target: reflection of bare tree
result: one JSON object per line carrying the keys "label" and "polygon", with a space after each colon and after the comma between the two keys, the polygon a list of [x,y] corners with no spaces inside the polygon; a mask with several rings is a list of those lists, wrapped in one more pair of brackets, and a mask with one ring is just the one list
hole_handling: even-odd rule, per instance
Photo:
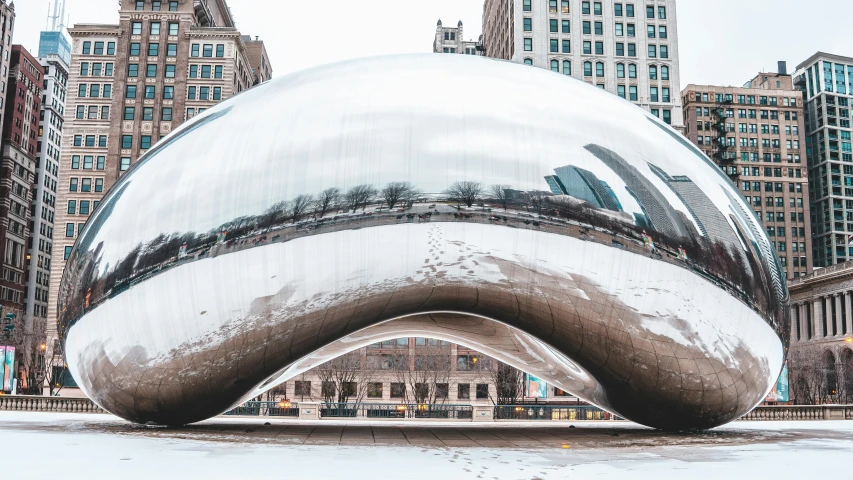
{"label": "reflection of bare tree", "polygon": [[371,378],[372,372],[362,366],[360,351],[356,350],[336,358],[316,367],[315,371],[321,382],[321,395],[326,403],[347,403],[352,399],[357,403],[366,395],[367,385]]}
{"label": "reflection of bare tree", "polygon": [[258,226],[263,229],[268,229],[280,222],[284,219],[285,211],[287,208],[287,201],[280,201],[268,208],[260,217],[258,222]]}
{"label": "reflection of bare tree", "polygon": [[480,182],[470,181],[463,181],[452,184],[444,193],[447,195],[449,200],[459,203],[463,203],[470,208],[478,199],[480,199],[483,188],[482,184]]}
{"label": "reflection of bare tree", "polygon": [[484,381],[495,385],[495,392],[494,396],[489,392],[490,400],[497,405],[512,405],[517,404],[524,395],[524,391],[523,382],[524,376],[523,372],[513,367],[502,362],[496,361],[497,365],[490,368],[481,370]]}
{"label": "reflection of bare tree", "polygon": [[393,209],[396,204],[414,199],[420,192],[413,187],[409,182],[390,182],[381,192],[381,196],[389,209]]}
{"label": "reflection of bare tree", "polygon": [[376,189],[370,185],[358,185],[348,190],[344,196],[344,201],[347,208],[354,212],[360,207],[364,210],[368,204],[370,204],[374,199],[377,193]]}
{"label": "reflection of bare tree", "polygon": [[432,339],[426,339],[425,345],[416,346],[414,350],[414,358],[411,357],[408,349],[395,354],[393,360],[394,371],[397,381],[406,385],[405,398],[408,403],[429,404],[444,403],[448,397],[449,381],[452,373],[451,354],[450,344]]}
{"label": "reflection of bare tree", "polygon": [[549,197],[554,196],[549,192],[536,191],[532,191],[528,193],[528,199],[529,205],[536,213],[541,215],[543,210],[546,206],[546,202]]}
{"label": "reflection of bare tree", "polygon": [[490,192],[492,196],[503,208],[506,211],[508,207],[508,196],[507,191],[511,187],[508,185],[501,185],[495,184],[490,187]]}
{"label": "reflection of bare tree", "polygon": [[328,211],[337,209],[339,203],[341,198],[341,192],[339,188],[332,187],[324,190],[318,194],[317,200],[315,203],[316,210],[319,218],[322,218]]}
{"label": "reflection of bare tree", "polygon": [[290,218],[294,223],[298,222],[303,215],[310,210],[314,203],[314,196],[309,194],[307,195],[303,194],[298,196],[288,203],[288,210],[290,214]]}

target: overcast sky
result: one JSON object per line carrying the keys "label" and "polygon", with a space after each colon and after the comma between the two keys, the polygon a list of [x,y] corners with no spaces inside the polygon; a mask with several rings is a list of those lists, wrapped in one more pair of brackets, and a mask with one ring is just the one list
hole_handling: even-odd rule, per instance
{"label": "overcast sky", "polygon": [[[463,20],[466,38],[477,39],[481,30],[482,0],[309,0],[229,0],[241,32],[264,39],[277,77],[307,67],[350,58],[383,54],[431,51],[436,22],[440,17],[447,26]],[[741,85],[759,71],[776,71],[776,60],[788,60],[789,70],[819,50],[853,57],[853,43],[850,39],[848,16],[842,14],[850,0],[809,0],[807,9],[800,0],[678,0],[678,18],[682,88],[691,83]],[[50,0],[17,0],[15,4],[17,16],[14,43],[19,43],[36,53],[39,31],[43,30]],[[117,0],[67,0],[71,23],[117,23]]]}

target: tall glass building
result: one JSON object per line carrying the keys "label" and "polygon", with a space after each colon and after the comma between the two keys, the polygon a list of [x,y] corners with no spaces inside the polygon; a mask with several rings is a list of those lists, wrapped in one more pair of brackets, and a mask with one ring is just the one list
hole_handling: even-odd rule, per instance
{"label": "tall glass building", "polygon": [[40,35],[38,58],[46,58],[50,55],[58,55],[64,61],[66,65],[70,65],[71,61],[71,44],[64,34],[60,31],[43,31]]}
{"label": "tall glass building", "polygon": [[853,150],[851,146],[851,103],[853,99],[853,58],[818,52],[797,67],[796,84],[802,91],[805,102],[806,149],[811,209],[814,267],[824,267],[844,262],[853,258],[853,168]]}

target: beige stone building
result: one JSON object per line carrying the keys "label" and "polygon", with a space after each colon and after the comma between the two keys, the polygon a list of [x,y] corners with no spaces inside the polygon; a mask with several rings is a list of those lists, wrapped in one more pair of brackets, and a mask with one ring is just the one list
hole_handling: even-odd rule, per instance
{"label": "beige stone building", "polygon": [[119,23],[115,25],[78,24],[69,29],[72,45],[66,120],[64,131],[56,209],[56,236],[53,249],[48,306],[49,323],[56,324],[57,294],[66,260],[79,233],[107,190],[123,174],[147,151],[182,123],[220,102],[270,78],[272,68],[262,41],[243,36],[237,28],[225,0],[121,0],[118,13]]}
{"label": "beige stone building", "polygon": [[433,53],[447,53],[473,55],[483,55],[483,51],[481,46],[478,41],[470,40],[464,40],[464,30],[462,21],[460,20],[456,27],[444,27],[440,18],[437,23],[435,38],[433,44]]}
{"label": "beige stone building", "polygon": [[818,268],[811,274],[789,282],[791,326],[791,343],[789,356],[791,392],[798,403],[853,403],[853,262],[846,262],[824,268]]}
{"label": "beige stone building", "polygon": [[769,237],[773,243],[789,280],[809,274],[812,270],[811,228],[803,105],[800,93],[794,86],[792,76],[783,71],[779,73],[760,73],[743,87],[731,87],[689,84],[681,93],[684,110],[685,135],[720,166],[738,187],[763,223]]}

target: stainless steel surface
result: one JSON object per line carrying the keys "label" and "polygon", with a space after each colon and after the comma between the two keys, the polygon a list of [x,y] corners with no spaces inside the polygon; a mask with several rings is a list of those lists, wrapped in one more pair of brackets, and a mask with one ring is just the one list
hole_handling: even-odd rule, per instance
{"label": "stainless steel surface", "polygon": [[[462,55],[415,55],[363,59],[307,70],[259,86],[202,114],[163,140],[112,188],[78,239],[62,280],[59,315],[69,368],[85,393],[106,409],[132,421],[180,425],[213,416],[323,358],[357,348],[370,338],[434,334],[477,347],[506,362],[535,369],[539,376],[609,410],[646,425],[671,429],[712,427],[737,418],[758,403],[773,385],[787,351],[787,293],[774,249],[748,205],[719,169],[678,133],[630,103],[572,78],[521,65]],[[528,356],[545,352],[538,367],[516,355],[519,344],[529,345]],[[339,193],[341,202],[324,209],[318,200],[325,193]],[[515,331],[524,333],[509,343],[504,337]]]}

